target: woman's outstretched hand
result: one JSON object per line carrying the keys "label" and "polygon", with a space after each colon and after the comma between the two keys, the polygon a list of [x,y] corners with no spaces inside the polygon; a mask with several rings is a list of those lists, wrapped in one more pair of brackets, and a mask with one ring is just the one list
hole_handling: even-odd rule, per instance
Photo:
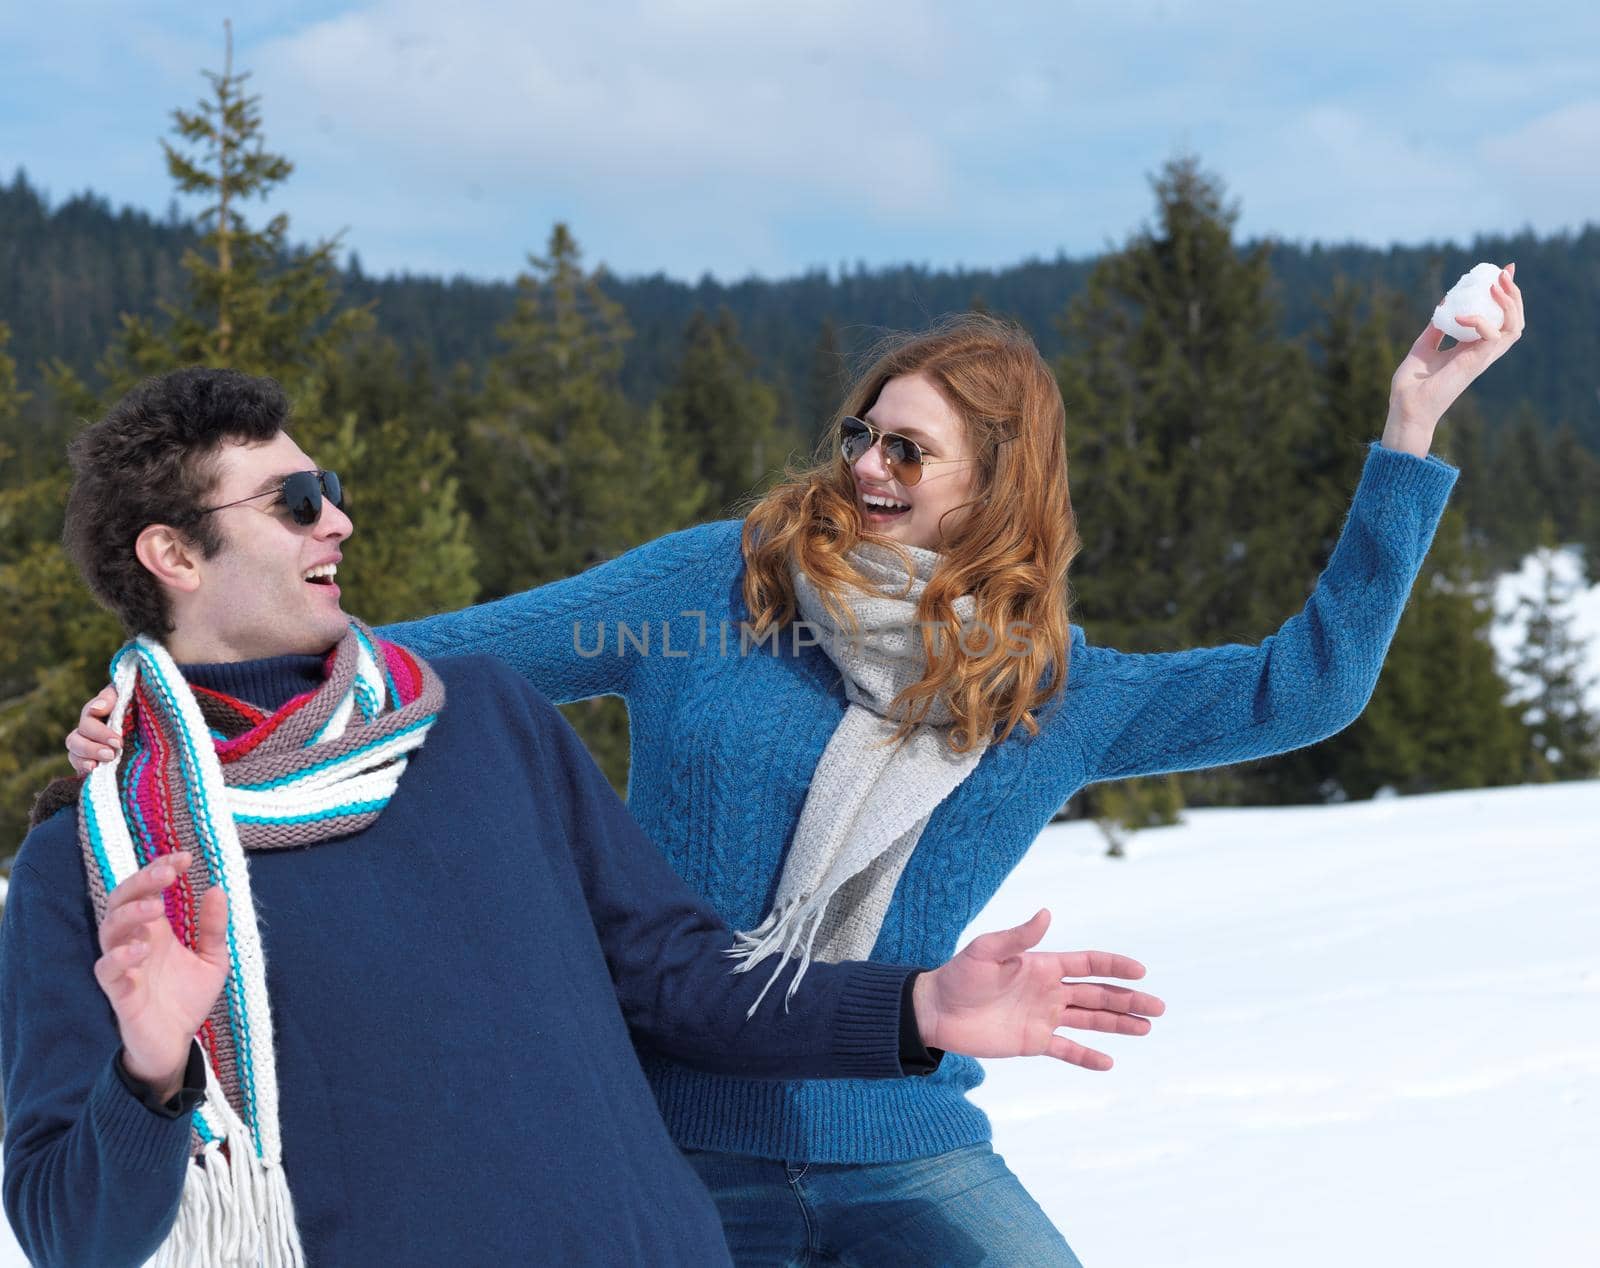
{"label": "woman's outstretched hand", "polygon": [[940,969],[918,975],[912,989],[920,1035],[927,1046],[977,1057],[1046,1055],[1099,1072],[1112,1068],[1112,1058],[1054,1033],[1059,1026],[1131,1035],[1148,1034],[1152,1018],[1164,1013],[1164,1002],[1152,995],[1098,982],[1062,980],[1094,976],[1136,981],[1145,975],[1144,966],[1129,957],[1098,951],[1062,953],[1033,951],[1049,926],[1050,913],[1043,909],[1023,925],[978,936]]}
{"label": "woman's outstretched hand", "polygon": [[1484,317],[1460,316],[1455,320],[1479,333],[1479,340],[1439,350],[1445,335],[1430,323],[1418,337],[1391,379],[1390,405],[1382,445],[1425,457],[1438,421],[1472,381],[1509,350],[1525,330],[1523,298],[1514,281],[1514,263],[1503,269],[1489,292],[1503,310],[1503,321],[1498,331]]}
{"label": "woman's outstretched hand", "polygon": [[122,739],[104,721],[111,713],[117,698],[115,689],[109,685],[85,703],[80,712],[77,728],[66,736],[66,746],[73,769],[79,776],[87,776],[101,763],[110,760],[121,747]]}

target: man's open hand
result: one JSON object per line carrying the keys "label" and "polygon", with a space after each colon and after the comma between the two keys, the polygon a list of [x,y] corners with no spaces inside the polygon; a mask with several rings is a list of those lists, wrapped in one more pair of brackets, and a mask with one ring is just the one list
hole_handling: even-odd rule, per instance
{"label": "man's open hand", "polygon": [[1063,980],[1095,976],[1137,981],[1145,975],[1145,967],[1129,957],[1100,951],[1032,952],[1048,928],[1051,914],[1043,909],[1023,925],[978,936],[941,968],[920,975],[913,984],[913,999],[920,1033],[925,1045],[976,1057],[1005,1057],[1042,1054],[1092,1070],[1107,1071],[1113,1064],[1111,1057],[1055,1034],[1059,1026],[1129,1035],[1147,1035],[1151,1019],[1164,1013],[1164,1003],[1153,995],[1099,982]]}
{"label": "man's open hand", "polygon": [[192,951],[180,941],[168,923],[162,893],[190,866],[190,853],[181,851],[156,859],[117,885],[109,897],[106,916],[98,929],[102,954],[94,967],[95,976],[115,1012],[123,1047],[123,1065],[129,1075],[170,1098],[180,1087],[192,1039],[220,995],[228,974],[226,893],[217,885],[207,891],[199,906],[197,947]]}

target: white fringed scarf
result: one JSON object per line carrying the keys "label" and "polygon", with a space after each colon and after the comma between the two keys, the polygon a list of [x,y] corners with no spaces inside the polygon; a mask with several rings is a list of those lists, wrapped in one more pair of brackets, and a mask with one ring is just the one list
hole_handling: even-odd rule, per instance
{"label": "white fringed scarf", "polygon": [[[870,589],[843,596],[859,627],[853,632],[830,615],[810,578],[792,568],[798,612],[842,675],[849,706],[819,761],[785,863],[772,910],[755,929],[735,935],[736,971],[747,971],[771,955],[801,957],[785,999],[792,997],[813,956],[827,962],[866,958],[875,943],[899,879],[934,809],[974,770],[988,744],[984,738],[967,753],[952,752],[945,738],[953,717],[944,698],[935,700],[925,720],[901,743],[892,742],[899,725],[891,715],[894,699],[925,676],[927,665],[917,616],[918,602],[941,557],[937,552],[906,547],[915,568],[909,589],[904,564],[894,549],[864,542],[847,557]],[[954,605],[961,622],[971,622],[977,610],[972,596],[961,596]],[[783,969],[781,961],[761,997]]]}

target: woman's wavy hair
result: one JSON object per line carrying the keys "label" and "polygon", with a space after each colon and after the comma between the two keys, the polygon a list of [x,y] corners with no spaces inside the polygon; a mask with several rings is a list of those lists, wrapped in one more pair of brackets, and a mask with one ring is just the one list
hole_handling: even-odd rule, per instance
{"label": "woman's wavy hair", "polygon": [[[845,556],[867,535],[857,508],[853,477],[833,437],[841,418],[866,414],[890,379],[919,374],[932,383],[964,421],[977,470],[967,514],[941,544],[942,558],[920,599],[917,615],[928,660],[927,674],[894,702],[902,738],[923,721],[941,694],[955,717],[947,741],[956,752],[970,751],[981,739],[1004,740],[1019,724],[1031,735],[1038,733],[1037,712],[1067,681],[1069,640],[1069,566],[1081,546],[1069,497],[1063,402],[1057,382],[1028,335],[1016,325],[978,314],[944,319],[927,331],[889,336],[874,351],[872,363],[851,385],[811,466],[790,472],[749,511],[743,527],[744,599],[757,634],[792,621],[797,613],[790,563],[814,579],[831,613],[851,627],[843,592],[863,584]],[[953,601],[969,593],[977,604],[972,639],[939,636],[962,629]]]}

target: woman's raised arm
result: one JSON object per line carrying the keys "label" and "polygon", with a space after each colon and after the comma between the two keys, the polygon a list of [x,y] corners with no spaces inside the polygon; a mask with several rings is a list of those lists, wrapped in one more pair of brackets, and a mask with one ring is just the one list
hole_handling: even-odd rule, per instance
{"label": "woman's raised arm", "polygon": [[1419,336],[1394,374],[1382,442],[1373,445],[1339,542],[1304,609],[1258,646],[1235,645],[1168,654],[1127,655],[1106,649],[1075,647],[1066,705],[1082,743],[1086,783],[1210,767],[1281,753],[1316,742],[1348,726],[1366,706],[1457,472],[1428,454],[1435,427],[1464,389],[1519,338],[1524,328],[1523,304],[1511,266],[1504,269],[1490,291],[1504,314],[1499,330],[1479,316],[1456,317],[1481,338],[1440,351],[1443,334],[1430,324]]}
{"label": "woman's raised arm", "polygon": [[[378,633],[424,657],[486,653],[507,663],[556,704],[608,694],[625,696],[637,659],[616,654],[615,628],[620,622],[634,629],[678,616],[679,600],[693,594],[693,573],[739,549],[740,524],[724,520],[666,535],[577,575],[480,605],[379,628]],[[609,643],[597,639],[600,621],[611,634]]]}
{"label": "woman's raised arm", "polygon": [[[379,628],[378,634],[425,657],[488,654],[512,666],[556,704],[607,694],[626,696],[636,659],[618,653],[617,626],[624,623],[636,631],[647,621],[653,626],[679,615],[678,591],[690,595],[695,572],[740,550],[740,523],[724,520],[664,536],[577,575],[487,603]],[[82,706],[76,729],[65,738],[70,762],[77,774],[88,774],[122,742],[104,723],[116,699],[109,686]]]}
{"label": "woman's raised arm", "polygon": [[1130,654],[1081,644],[1073,648],[1064,714],[1082,743],[1085,783],[1224,765],[1274,755],[1317,742],[1350,725],[1366,705],[1458,472],[1435,458],[1419,459],[1374,444],[1337,546],[1303,609],[1258,646],[1232,645],[1170,653]]}

